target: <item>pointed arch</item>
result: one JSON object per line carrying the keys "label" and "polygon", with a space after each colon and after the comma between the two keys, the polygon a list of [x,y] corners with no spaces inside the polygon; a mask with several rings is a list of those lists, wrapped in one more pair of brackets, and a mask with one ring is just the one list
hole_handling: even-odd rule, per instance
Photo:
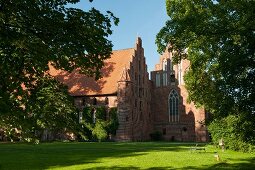
{"label": "pointed arch", "polygon": [[168,99],[168,105],[169,111],[168,109],[169,118],[169,122],[179,122],[179,95],[176,90],[173,89],[170,93]]}

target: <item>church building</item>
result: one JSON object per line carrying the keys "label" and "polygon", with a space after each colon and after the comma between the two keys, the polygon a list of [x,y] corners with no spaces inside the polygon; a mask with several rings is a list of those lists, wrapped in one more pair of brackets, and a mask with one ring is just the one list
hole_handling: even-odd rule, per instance
{"label": "church building", "polygon": [[196,108],[193,103],[188,103],[187,98],[188,94],[185,88],[183,77],[189,66],[189,60],[183,60],[177,65],[172,65],[172,52],[167,51],[160,57],[159,62],[155,67],[155,71],[151,71],[151,78],[149,78],[149,74],[147,70],[146,59],[144,55],[144,50],[142,46],[142,40],[138,36],[134,48],[113,51],[111,57],[105,61],[104,67],[101,69],[102,78],[97,81],[93,78],[82,75],[77,70],[70,73],[50,67],[50,74],[58,80],[68,86],[70,95],[74,97],[76,106],[81,110],[85,107],[93,105],[94,107],[105,106],[109,108],[116,107],[118,116],[119,126],[114,139],[117,141],[146,141],[151,139],[150,134],[157,132],[162,133],[163,140],[170,141],[191,141],[204,142],[208,140],[208,136],[206,128],[203,123],[206,118],[206,111],[202,108]]}

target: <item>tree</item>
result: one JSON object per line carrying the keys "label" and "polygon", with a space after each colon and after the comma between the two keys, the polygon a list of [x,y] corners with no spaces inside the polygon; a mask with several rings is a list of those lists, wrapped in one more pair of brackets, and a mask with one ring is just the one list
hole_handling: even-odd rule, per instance
{"label": "tree", "polygon": [[[165,26],[161,29],[156,38],[156,42],[160,53],[168,46],[174,53],[174,62],[176,63],[183,59],[188,59],[190,62],[190,66],[184,78],[186,87],[189,93],[189,100],[194,102],[198,106],[203,105],[207,111],[211,113],[216,121],[232,115],[245,124],[255,124],[255,29],[255,22],[254,18],[255,6],[255,1],[251,1],[245,0],[241,1],[231,0],[192,0],[186,1],[166,0],[167,13],[170,17]],[[250,126],[242,126],[242,130],[238,131],[238,135],[242,136],[241,140],[247,142],[255,144],[254,140],[255,132],[253,128],[247,128]],[[230,123],[228,127],[235,128],[237,125]],[[237,135],[235,130],[232,135]],[[214,129],[212,124],[211,129]]]}
{"label": "tree", "polygon": [[[254,19],[255,1],[217,0],[194,0],[186,1],[166,0],[167,12],[170,18],[158,34],[156,40],[160,53],[164,50],[168,44],[171,44],[171,48],[174,52],[175,62],[179,62],[182,59],[187,58],[191,63],[188,71],[185,77],[185,82],[189,95],[189,99],[193,101],[198,105],[204,105],[205,108],[216,115],[224,116],[230,113],[243,112],[248,112],[253,117],[255,113],[255,45],[255,23]],[[188,56],[183,52],[187,49]]]}
{"label": "tree", "polygon": [[216,145],[218,145],[221,138],[222,139],[224,140],[224,145],[228,148],[233,150],[237,150],[245,152],[254,152],[255,150],[254,146],[250,145],[255,143],[254,142],[254,133],[253,131],[255,127],[254,123],[254,120],[252,121],[246,119],[248,118],[242,115],[229,115],[228,117],[213,120],[208,127],[209,130],[212,138],[212,142]]}
{"label": "tree", "polygon": [[40,139],[42,134],[41,132],[46,129],[52,132],[60,133],[64,133],[65,131],[69,131],[76,132],[77,127],[79,122],[76,114],[77,110],[73,104],[74,102],[72,97],[68,95],[68,88],[56,80],[50,77],[43,77],[37,81],[37,88],[32,91],[31,95],[29,95],[29,101],[25,107],[26,111],[25,112],[23,121],[24,125],[29,131],[23,131],[24,135],[22,136],[29,136],[27,137],[33,136],[34,132],[36,132],[36,137]]}
{"label": "tree", "polygon": [[[70,3],[74,4],[79,2],[79,0],[38,0],[26,1],[13,0],[9,1],[1,1],[0,8],[0,106],[1,121],[7,126],[8,122],[22,122],[24,115],[28,116],[32,112],[28,112],[28,104],[34,102],[34,97],[38,93],[43,94],[39,89],[41,78],[46,76],[49,69],[48,65],[49,63],[58,69],[66,70],[70,72],[75,69],[79,69],[81,73],[98,78],[100,77],[100,70],[103,65],[103,60],[109,58],[112,50],[112,43],[106,38],[112,33],[111,26],[113,21],[116,26],[119,20],[109,10],[105,16],[93,8],[87,12],[74,8],[68,8],[66,4]],[[40,108],[36,106],[30,105],[31,110],[36,109],[38,113]],[[14,125],[20,128],[24,124]],[[47,112],[45,109],[41,112]]]}

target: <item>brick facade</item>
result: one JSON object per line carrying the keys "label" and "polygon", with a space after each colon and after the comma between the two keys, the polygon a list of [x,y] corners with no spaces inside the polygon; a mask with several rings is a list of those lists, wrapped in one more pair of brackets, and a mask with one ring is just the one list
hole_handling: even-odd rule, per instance
{"label": "brick facade", "polygon": [[179,65],[172,65],[172,53],[167,51],[161,56],[159,63],[155,65],[155,71],[151,71],[151,81],[149,77],[141,38],[137,38],[134,48],[114,51],[110,59],[105,62],[105,68],[102,69],[103,78],[96,82],[87,77],[80,75],[70,76],[53,69],[49,72],[63,83],[68,85],[70,94],[74,97],[76,106],[81,109],[87,105],[113,107],[117,107],[119,123],[119,127],[114,138],[117,141],[141,141],[150,140],[150,134],[156,131],[162,132],[164,140],[189,141],[207,141],[208,137],[206,128],[202,123],[206,118],[206,114],[204,108],[196,108],[193,103],[187,103],[187,92],[184,85],[183,76],[189,65],[189,61],[183,60]]}
{"label": "brick facade", "polygon": [[[203,123],[206,118],[206,114],[205,109],[201,108],[196,108],[194,104],[187,102],[188,94],[185,88],[183,77],[190,64],[188,60],[182,60],[179,64],[175,65],[172,64],[172,58],[173,56],[171,52],[166,51],[160,58],[160,63],[155,65],[155,71],[151,71],[151,79],[153,86],[151,90],[151,95],[153,100],[151,102],[151,109],[154,116],[154,130],[162,132],[164,140],[189,141],[195,141],[204,142],[208,140],[207,130]],[[174,102],[171,103],[171,93],[175,92],[178,96],[178,105]],[[174,109],[170,109],[175,106],[176,110],[177,110],[175,114],[170,112]]]}

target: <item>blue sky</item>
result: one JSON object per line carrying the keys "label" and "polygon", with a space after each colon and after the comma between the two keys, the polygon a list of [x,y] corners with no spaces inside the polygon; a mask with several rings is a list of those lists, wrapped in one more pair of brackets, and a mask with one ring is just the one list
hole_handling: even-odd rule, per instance
{"label": "blue sky", "polygon": [[109,10],[114,13],[114,15],[120,19],[119,25],[113,27],[113,34],[109,38],[112,42],[114,46],[113,49],[114,50],[129,48],[135,47],[134,46],[137,35],[142,38],[145,54],[146,60],[148,67],[148,71],[154,70],[154,65],[159,62],[159,56],[155,42],[156,35],[163,26],[168,18],[166,12],[165,4],[165,0],[95,0],[91,3],[87,0],[81,0],[81,2],[75,6],[82,9],[86,11],[92,7],[94,7],[104,13]]}

